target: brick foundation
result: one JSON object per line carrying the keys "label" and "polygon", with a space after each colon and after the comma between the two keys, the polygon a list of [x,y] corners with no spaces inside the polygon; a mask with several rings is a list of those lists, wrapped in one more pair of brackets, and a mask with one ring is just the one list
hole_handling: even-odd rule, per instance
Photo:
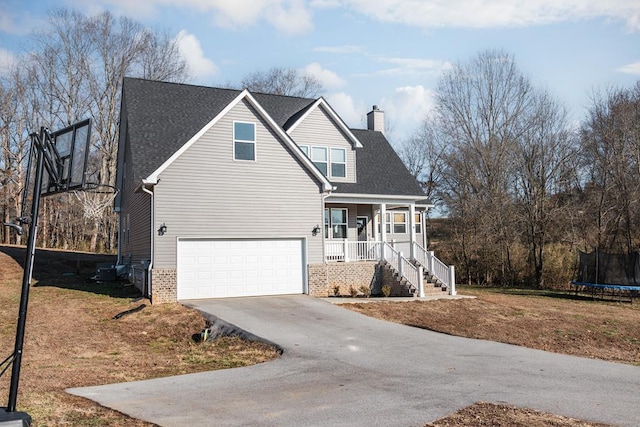
{"label": "brick foundation", "polygon": [[316,297],[320,297],[335,296],[335,287],[339,287],[338,294],[344,296],[350,295],[350,291],[352,287],[360,292],[360,286],[365,286],[370,289],[372,295],[380,295],[383,282],[383,271],[378,262],[368,261],[370,262],[352,262],[344,263],[340,262],[334,263],[309,265],[308,275],[309,279],[309,295]]}
{"label": "brick foundation", "polygon": [[327,264],[309,264],[308,267],[308,295],[316,297],[327,297],[329,291],[327,271]]}
{"label": "brick foundation", "polygon": [[[376,262],[352,262],[340,263],[316,264],[308,265],[308,292],[310,296],[319,297],[334,296],[334,287],[338,286],[340,295],[350,295],[351,286],[359,291],[361,286],[365,286],[371,289],[371,295],[380,295],[383,283],[389,283],[393,285],[391,277],[386,277],[385,270]],[[153,268],[151,272],[152,279],[151,300],[153,304],[172,303],[177,302],[177,269],[157,269]]]}
{"label": "brick foundation", "polygon": [[177,301],[177,269],[157,269],[153,268],[151,272],[152,279],[151,300],[152,304],[173,303]]}

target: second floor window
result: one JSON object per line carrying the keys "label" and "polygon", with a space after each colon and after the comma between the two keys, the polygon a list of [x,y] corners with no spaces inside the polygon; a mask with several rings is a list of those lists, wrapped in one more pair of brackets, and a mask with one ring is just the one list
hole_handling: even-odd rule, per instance
{"label": "second floor window", "polygon": [[311,159],[318,169],[326,176],[328,176],[328,163],[327,148],[323,147],[312,147],[311,152]]}
{"label": "second floor window", "polygon": [[345,178],[347,175],[347,156],[345,148],[331,148],[315,146],[301,145],[299,146],[301,151],[311,159],[314,164],[326,177],[335,178]]}
{"label": "second floor window", "polygon": [[253,123],[239,122],[234,122],[234,132],[233,136],[234,144],[234,160],[245,160],[256,161],[256,143],[255,124]]}
{"label": "second floor window", "polygon": [[331,177],[346,177],[346,153],[345,149],[337,148],[331,148],[330,151],[331,173]]}

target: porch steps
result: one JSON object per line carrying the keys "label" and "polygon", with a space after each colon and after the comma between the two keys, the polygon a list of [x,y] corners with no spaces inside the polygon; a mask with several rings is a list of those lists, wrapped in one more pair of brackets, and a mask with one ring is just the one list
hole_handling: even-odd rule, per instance
{"label": "porch steps", "polygon": [[[385,262],[380,264],[384,270],[383,274],[387,274],[391,276],[392,282],[392,287],[390,296],[401,297],[419,297],[419,290],[407,282],[407,280],[400,277],[397,271],[389,263]],[[424,296],[444,295],[448,294],[446,287],[443,287],[441,283],[437,282],[425,273],[425,278],[423,281]]]}

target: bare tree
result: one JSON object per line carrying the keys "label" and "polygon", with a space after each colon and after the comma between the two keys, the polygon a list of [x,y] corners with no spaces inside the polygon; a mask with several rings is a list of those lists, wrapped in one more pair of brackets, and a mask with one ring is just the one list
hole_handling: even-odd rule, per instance
{"label": "bare tree", "polygon": [[241,86],[252,91],[272,94],[312,98],[318,97],[323,91],[322,83],[315,77],[310,74],[294,69],[290,69],[279,67],[274,67],[267,71],[256,71],[243,78],[241,82]]}
{"label": "bare tree", "polygon": [[[438,83],[437,110],[446,140],[451,150],[445,158],[446,186],[443,190],[443,197],[453,215],[466,214],[468,223],[472,228],[467,232],[480,233],[477,240],[478,248],[473,257],[479,257],[485,262],[497,261],[499,275],[509,282],[515,280],[511,256],[512,245],[516,238],[512,200],[515,160],[513,154],[517,146],[517,142],[526,130],[525,116],[531,109],[533,85],[519,71],[512,56],[500,51],[485,51],[466,63],[458,63],[445,73]],[[490,283],[496,274],[491,273],[487,279]]]}
{"label": "bare tree", "polygon": [[532,109],[526,117],[525,131],[518,141],[518,148],[516,152],[516,188],[515,201],[517,205],[516,212],[528,250],[533,282],[536,287],[544,287],[545,247],[552,239],[551,232],[554,226],[564,228],[564,219],[570,208],[560,196],[571,192],[576,173],[577,151],[574,135],[569,126],[566,111],[546,92],[540,91],[534,97]]}
{"label": "bare tree", "polygon": [[640,81],[630,89],[609,89],[605,93],[597,92],[593,94],[589,117],[582,126],[581,137],[583,164],[586,174],[586,181],[584,189],[587,226],[597,231],[590,241],[592,247],[629,253],[634,252],[640,243],[640,215],[638,214],[640,201]]}
{"label": "bare tree", "polygon": [[[91,178],[102,184],[114,185],[117,153],[118,119],[122,81],[125,76],[137,76],[155,79],[185,81],[188,76],[187,64],[180,55],[176,41],[167,35],[144,27],[140,24],[127,18],[115,18],[108,12],[89,17],[67,9],[53,10],[49,16],[50,24],[44,31],[34,34],[32,54],[20,61],[19,67],[29,74],[29,85],[24,86],[25,107],[20,111],[21,123],[27,123],[19,137],[25,142],[28,138],[28,131],[34,131],[40,126],[57,129],[84,118],[92,117],[92,158],[96,161],[95,172]],[[89,244],[81,249],[96,250],[101,244],[104,249],[115,249],[117,227],[115,217],[112,212],[105,213],[104,217],[92,222],[82,219],[82,208],[71,202],[69,194],[45,199],[43,205],[41,244],[78,248],[89,235]]]}
{"label": "bare tree", "polygon": [[436,117],[431,116],[427,116],[413,135],[402,143],[399,149],[398,154],[405,164],[410,173],[416,178],[423,188],[427,196],[433,203],[437,203],[438,194],[435,191],[442,179],[443,165],[442,159],[446,151],[447,146],[443,141],[443,136],[439,134],[440,130],[439,124]]}
{"label": "bare tree", "polygon": [[[449,214],[457,248],[452,261],[461,265],[461,277],[466,276],[467,283],[490,284],[515,284],[528,277],[539,287],[544,283],[544,252],[560,203],[555,201],[559,193],[566,191],[571,171],[572,140],[563,108],[545,92],[537,89],[519,70],[512,56],[501,51],[485,51],[466,62],[459,62],[443,74],[439,82],[434,115],[415,139],[430,140],[427,144],[408,143],[402,152],[406,163],[418,174],[426,172],[434,187],[430,189],[443,202],[443,211]],[[527,248],[530,271],[526,272],[521,260],[523,248]],[[431,157],[431,165],[424,157]]]}

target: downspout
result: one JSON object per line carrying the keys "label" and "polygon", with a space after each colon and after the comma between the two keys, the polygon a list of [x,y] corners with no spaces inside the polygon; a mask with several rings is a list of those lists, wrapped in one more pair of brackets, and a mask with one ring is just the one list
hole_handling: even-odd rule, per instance
{"label": "downspout", "polygon": [[117,256],[116,265],[121,265],[122,258],[121,251],[122,242],[121,241],[122,234],[121,232],[122,228],[121,223],[121,211],[118,211],[118,239],[117,252]]}
{"label": "downspout", "polygon": [[151,273],[153,265],[154,256],[155,238],[154,234],[155,214],[155,209],[154,192],[148,189],[143,181],[142,189],[145,193],[149,194],[151,199],[151,208],[150,229],[151,249],[150,247],[151,258],[148,266],[147,277],[146,283],[147,283],[147,296],[151,301],[151,288],[152,284],[151,279]]}
{"label": "downspout", "polygon": [[326,206],[326,198],[331,197],[332,191],[337,188],[334,186],[324,191],[324,193],[322,196],[322,226],[321,228],[322,242],[323,264],[327,264],[326,254],[325,252],[326,248],[325,223],[325,218],[324,218]]}

